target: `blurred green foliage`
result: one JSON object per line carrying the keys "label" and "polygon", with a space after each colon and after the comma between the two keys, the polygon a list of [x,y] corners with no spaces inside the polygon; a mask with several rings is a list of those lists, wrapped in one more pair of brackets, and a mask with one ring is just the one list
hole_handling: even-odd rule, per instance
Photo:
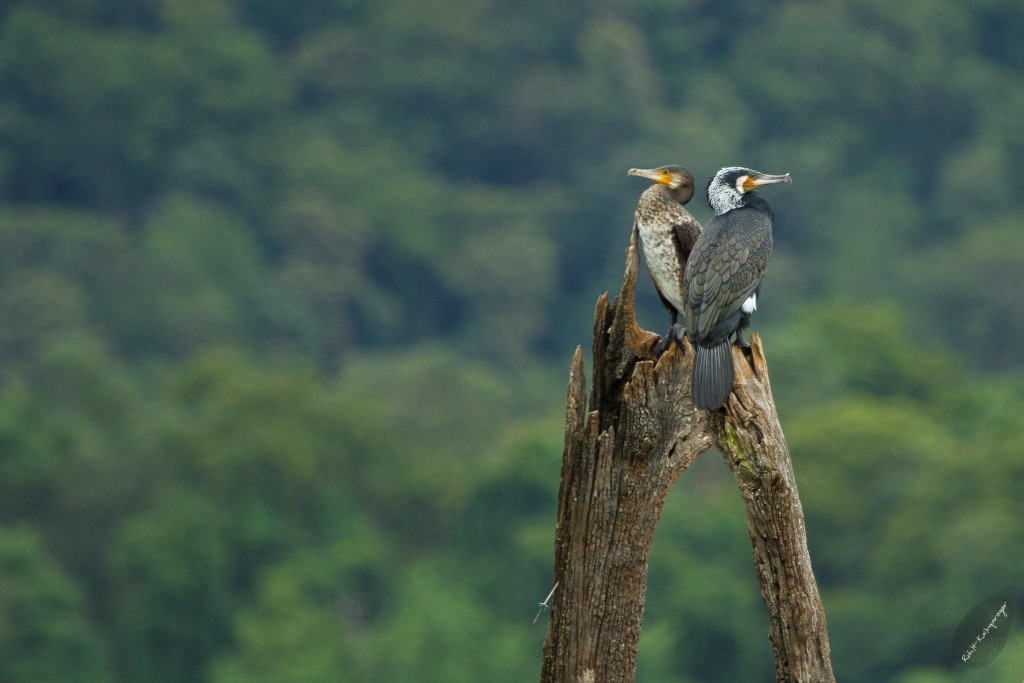
{"label": "blurred green foliage", "polygon": [[[1017,635],[985,670],[965,671],[949,643],[962,616],[993,593],[1024,609],[1024,437],[1021,432],[1024,236],[1020,229],[1024,99],[1024,7],[1009,1],[629,2],[270,0],[21,0],[0,5],[0,680],[39,681],[523,681],[538,675],[545,622],[529,623],[550,582],[566,361],[576,343],[589,344],[594,298],[618,286],[638,185],[626,168],[682,162],[703,178],[729,163],[794,174],[794,187],[775,193],[777,247],[757,318],[801,489],[812,555],[829,619],[834,667],[840,680],[915,683],[1020,679],[1024,644]],[[654,683],[769,680],[774,670],[739,497],[724,465],[709,453],[670,494],[650,559],[650,598],[640,651],[639,681]],[[638,301],[644,326],[660,331],[665,317],[648,282],[642,282]]]}

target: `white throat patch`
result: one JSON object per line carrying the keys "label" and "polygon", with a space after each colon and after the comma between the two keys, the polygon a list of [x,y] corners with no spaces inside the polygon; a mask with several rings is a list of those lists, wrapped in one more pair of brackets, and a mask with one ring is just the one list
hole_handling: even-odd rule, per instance
{"label": "white throat patch", "polygon": [[749,176],[741,174],[732,185],[724,180],[724,176],[731,172],[746,170],[739,167],[730,167],[721,169],[709,185],[707,194],[709,203],[718,216],[731,210],[742,206],[743,184]]}
{"label": "white throat patch", "polygon": [[718,216],[740,206],[740,193],[734,188],[728,185],[718,184],[709,188],[708,197],[709,203]]}

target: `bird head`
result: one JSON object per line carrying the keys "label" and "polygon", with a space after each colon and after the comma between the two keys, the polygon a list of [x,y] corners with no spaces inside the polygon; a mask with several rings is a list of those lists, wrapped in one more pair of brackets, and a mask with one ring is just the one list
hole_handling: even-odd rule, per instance
{"label": "bird head", "polygon": [[673,194],[677,201],[683,204],[687,203],[692,197],[694,192],[694,179],[690,171],[683,167],[676,165],[669,165],[657,168],[649,169],[632,168],[628,171],[628,175],[642,177],[667,186]]}
{"label": "bird head", "polygon": [[708,202],[718,215],[747,204],[745,195],[765,185],[777,183],[791,183],[792,179],[789,174],[774,175],[762,173],[758,171],[743,167],[727,167],[722,169],[708,182],[707,193]]}

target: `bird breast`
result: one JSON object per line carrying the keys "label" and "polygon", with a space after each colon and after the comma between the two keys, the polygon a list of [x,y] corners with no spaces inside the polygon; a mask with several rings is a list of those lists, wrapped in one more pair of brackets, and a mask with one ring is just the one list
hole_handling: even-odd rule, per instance
{"label": "bird breast", "polygon": [[685,299],[683,287],[683,271],[685,264],[680,262],[680,256],[675,246],[674,227],[671,223],[654,220],[646,221],[641,220],[638,225],[644,257],[648,268],[662,295],[679,311],[685,310]]}

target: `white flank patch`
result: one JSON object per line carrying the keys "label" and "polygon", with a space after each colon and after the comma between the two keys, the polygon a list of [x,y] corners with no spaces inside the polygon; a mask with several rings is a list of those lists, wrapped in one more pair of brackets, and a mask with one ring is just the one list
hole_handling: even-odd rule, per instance
{"label": "white flank patch", "polygon": [[744,301],[741,307],[742,311],[747,314],[750,314],[756,310],[757,304],[757,294],[753,294]]}

